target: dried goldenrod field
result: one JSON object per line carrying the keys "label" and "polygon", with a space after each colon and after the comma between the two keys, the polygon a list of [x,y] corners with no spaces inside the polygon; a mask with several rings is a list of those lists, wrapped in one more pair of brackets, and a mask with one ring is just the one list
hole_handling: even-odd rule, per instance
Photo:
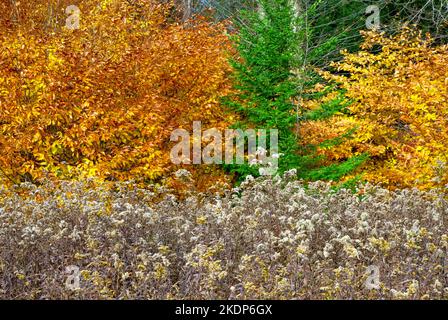
{"label": "dried goldenrod field", "polygon": [[[116,185],[112,188],[92,181],[51,183],[38,187],[26,183],[13,191],[2,188],[0,195],[0,298],[53,299],[62,298],[79,299],[330,299],[448,299],[447,259],[448,239],[447,223],[448,203],[438,191],[424,192],[416,190],[390,191],[369,185],[363,186],[355,193],[347,190],[333,191],[328,184],[316,182],[306,185],[286,175],[282,178],[248,179],[238,188],[221,195],[189,194],[180,200],[168,190],[154,187],[152,191],[135,188],[131,183]],[[69,269],[79,269],[79,287],[70,286]]]}

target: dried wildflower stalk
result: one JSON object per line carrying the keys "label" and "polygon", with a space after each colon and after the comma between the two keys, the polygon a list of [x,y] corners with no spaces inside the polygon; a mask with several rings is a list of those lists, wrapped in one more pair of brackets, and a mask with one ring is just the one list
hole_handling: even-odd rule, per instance
{"label": "dried wildflower stalk", "polygon": [[[249,179],[239,188],[222,195],[191,194],[181,201],[166,190],[151,191],[136,188],[129,184],[117,184],[113,189],[87,182],[63,182],[56,186],[50,183],[37,187],[26,183],[17,190],[0,189],[0,298],[11,299],[105,299],[329,299],[448,299],[447,268],[448,235],[447,230],[448,204],[441,193],[414,190],[390,191],[369,185],[363,186],[358,195],[346,190],[333,192],[328,184],[319,182],[307,185],[287,177],[281,178]],[[79,266],[79,287],[72,290],[67,289],[67,266]],[[367,286],[372,265],[378,272],[375,285]]]}

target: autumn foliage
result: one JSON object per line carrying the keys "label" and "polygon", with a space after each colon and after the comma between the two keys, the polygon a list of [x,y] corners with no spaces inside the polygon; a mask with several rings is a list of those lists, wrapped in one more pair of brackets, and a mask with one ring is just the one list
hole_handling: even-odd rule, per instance
{"label": "autumn foliage", "polygon": [[[366,153],[370,154],[370,160],[356,173],[364,173],[363,178],[374,183],[381,183],[392,188],[403,188],[416,186],[423,189],[446,185],[448,181],[447,165],[448,161],[448,146],[446,142],[448,138],[448,46],[435,46],[430,36],[424,36],[411,29],[406,28],[399,34],[392,37],[373,32],[365,33],[365,41],[360,51],[352,54],[345,52],[343,61],[333,64],[336,72],[332,74],[327,72],[323,74],[326,79],[337,84],[344,93],[345,101],[351,105],[328,120],[308,122],[301,128],[302,137],[309,143],[317,144],[328,139],[336,138],[355,128],[351,139],[346,139],[338,145],[330,148],[320,148],[320,154],[325,155],[327,160],[339,161],[351,156]],[[332,92],[319,100],[308,102],[307,107],[313,109],[340,96],[340,92]]]}
{"label": "autumn foliage", "polygon": [[[71,178],[80,176],[95,176],[109,180],[157,181],[176,170],[169,159],[170,135],[174,129],[183,128],[191,131],[192,121],[202,121],[204,127],[225,128],[229,120],[219,104],[219,96],[229,91],[227,55],[229,44],[222,25],[210,23],[199,17],[185,25],[177,24],[170,15],[171,7],[155,1],[104,1],[39,1],[2,4],[0,36],[0,143],[1,152],[0,165],[2,178],[16,181],[33,181],[47,175],[58,178]],[[81,11],[80,29],[71,31],[64,26],[67,16],[65,8],[72,4],[78,5]],[[224,176],[218,169],[202,166],[194,172],[204,172],[217,176]]]}
{"label": "autumn foliage", "polygon": [[[229,52],[233,54],[231,42],[222,23],[213,23],[204,18],[198,17],[183,23],[178,22],[171,3],[153,0],[51,1],[37,0],[32,2],[11,1],[0,4],[0,179],[16,183],[26,181],[35,182],[44,177],[63,179],[94,177],[114,181],[163,182],[180,189],[178,182],[168,179],[178,168],[170,161],[170,136],[174,129],[185,129],[191,132],[193,121],[201,121],[203,128],[226,129],[238,119],[247,120],[247,103],[240,108],[240,117],[222,107],[221,98],[246,93],[229,80],[236,74],[229,64]],[[318,146],[318,154],[324,156],[322,165],[331,167],[319,179],[337,176],[330,172],[335,166],[367,153],[371,158],[346,178],[362,175],[362,179],[394,188],[417,187],[427,189],[448,184],[448,148],[445,142],[448,136],[448,46],[435,44],[431,38],[410,29],[404,29],[399,35],[391,36],[374,32],[364,33],[365,40],[360,51],[353,53],[344,52],[344,59],[332,65],[334,71],[321,73],[337,90],[305,103],[306,110],[315,111],[334,100],[347,107],[341,108],[330,118],[312,118],[297,125],[299,131],[292,132],[301,115],[292,98],[300,95],[288,63],[280,72],[286,82],[295,84],[288,88],[266,85],[266,79],[275,75],[272,58],[281,56],[277,44],[261,51],[260,71],[255,68],[255,55],[234,55],[236,61],[243,56],[254,72],[244,80],[250,85],[259,77],[260,89],[252,98],[260,100],[260,92],[269,93],[253,113],[280,128],[283,139],[283,160],[296,155],[295,140],[306,146]],[[217,182],[228,182],[222,168],[202,165],[188,167],[201,190]],[[77,5],[81,12],[79,29],[71,30],[66,27],[68,5]],[[308,171],[295,162],[291,165],[300,171]],[[248,35],[260,39],[248,28]]]}

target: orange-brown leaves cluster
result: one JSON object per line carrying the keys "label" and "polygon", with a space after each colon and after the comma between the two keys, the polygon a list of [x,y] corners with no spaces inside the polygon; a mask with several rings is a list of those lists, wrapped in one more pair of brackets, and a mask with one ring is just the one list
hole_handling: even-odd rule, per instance
{"label": "orange-brown leaves cluster", "polygon": [[[151,0],[144,1],[104,0],[99,1],[77,1],[81,12],[79,30],[70,30],[65,27],[66,15],[65,9],[70,3],[62,1],[33,1],[33,5],[23,2],[2,7],[0,37],[0,149],[0,167],[5,175],[14,180],[34,180],[46,174],[60,178],[71,178],[81,174],[115,180],[158,181],[175,170],[169,158],[171,132],[178,128],[191,129],[192,121],[202,121],[204,127],[224,128],[227,124],[227,117],[219,103],[219,98],[230,90],[226,52],[231,49],[222,25],[213,25],[199,18],[183,26],[171,20],[170,7]],[[212,174],[217,170],[207,168]]]}
{"label": "orange-brown leaves cluster", "polygon": [[[302,127],[302,135],[307,142],[318,143],[339,136],[351,128],[356,128],[353,138],[335,147],[320,150],[331,160],[345,159],[351,156],[366,152],[370,154],[371,160],[362,168],[365,172],[364,178],[372,182],[385,184],[393,188],[418,186],[423,189],[447,185],[448,178],[448,46],[435,46],[430,38],[409,29],[403,29],[402,33],[391,38],[377,33],[367,33],[361,51],[353,54],[345,53],[345,59],[333,67],[349,76],[325,74],[326,79],[336,81],[346,92],[346,99],[354,101],[349,108],[349,114],[339,114],[326,121],[308,123]],[[324,100],[334,98],[327,95]],[[309,106],[314,107],[315,101]]]}

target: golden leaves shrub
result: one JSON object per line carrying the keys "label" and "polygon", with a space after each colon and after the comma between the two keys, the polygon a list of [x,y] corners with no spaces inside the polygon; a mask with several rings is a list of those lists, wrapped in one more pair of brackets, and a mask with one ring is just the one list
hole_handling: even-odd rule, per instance
{"label": "golden leaves shrub", "polygon": [[[400,34],[389,37],[383,34],[368,32],[364,34],[365,41],[358,53],[344,52],[344,59],[332,66],[339,72],[333,74],[322,72],[325,79],[336,82],[344,90],[347,101],[353,101],[346,112],[339,113],[327,120],[306,123],[301,129],[305,141],[318,144],[328,138],[335,138],[351,129],[356,128],[352,138],[333,148],[321,148],[320,152],[330,160],[339,160],[367,152],[372,157],[361,170],[365,172],[364,178],[369,181],[386,185],[392,188],[404,188],[414,186],[424,189],[447,185],[448,175],[446,168],[448,159],[448,146],[446,142],[448,135],[448,46],[435,46],[431,38],[409,28],[404,28]],[[335,92],[316,101],[308,102],[308,108],[313,109],[319,104],[334,99]]]}
{"label": "golden leaves shrub", "polygon": [[[218,97],[230,90],[228,77],[227,51],[230,47],[222,25],[213,25],[201,18],[183,25],[170,20],[170,7],[151,0],[135,2],[118,0],[84,1],[78,3],[81,13],[79,30],[68,30],[65,26],[65,9],[70,3],[55,1],[36,1],[31,4],[3,5],[0,36],[0,107],[2,111],[0,115],[0,167],[5,175],[16,181],[33,181],[47,174],[59,178],[72,178],[80,175],[95,176],[110,180],[156,181],[176,170],[169,159],[170,135],[173,130],[179,128],[191,129],[192,121],[202,121],[204,126],[222,128],[227,126],[226,116],[220,106]],[[203,168],[212,175],[223,175],[213,168]],[[200,184],[208,184],[205,176]],[[55,13],[48,18],[48,12]]]}

